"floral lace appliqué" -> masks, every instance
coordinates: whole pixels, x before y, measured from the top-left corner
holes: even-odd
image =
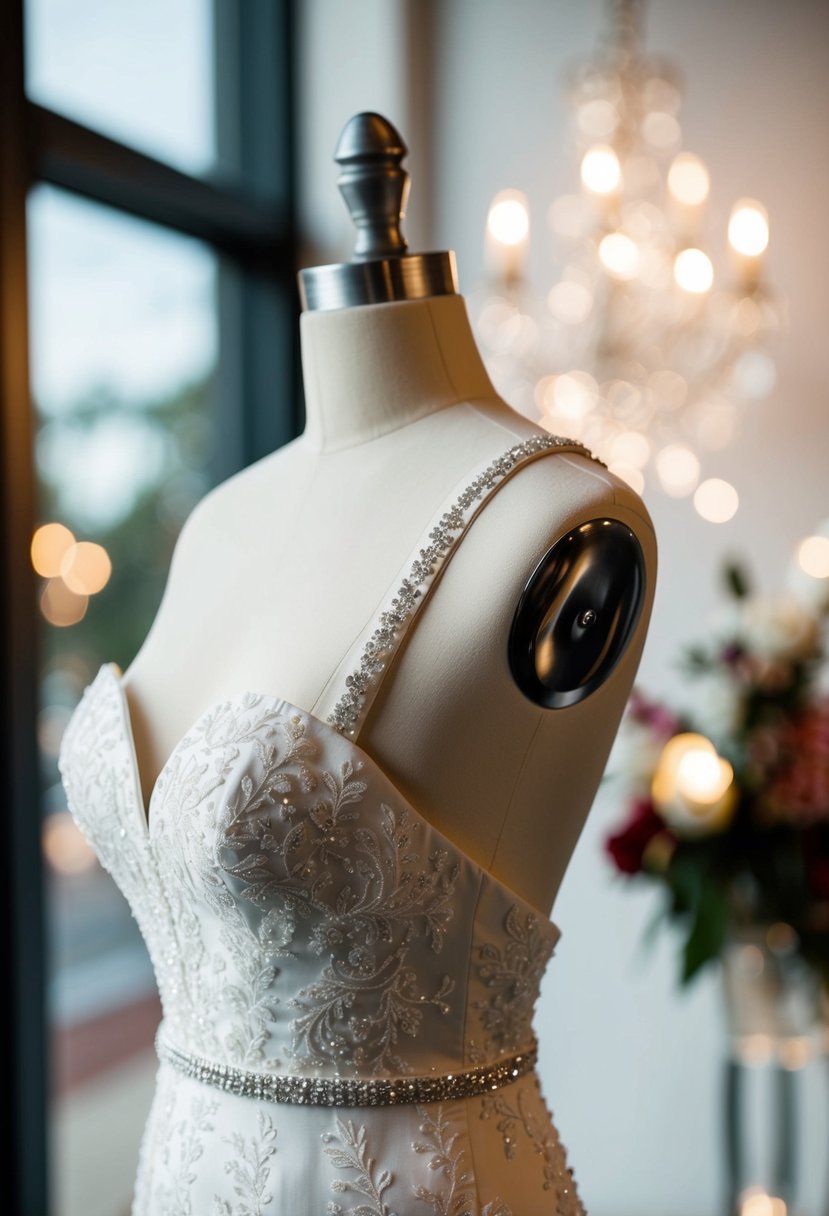
[[[529,1107],[523,1089],[519,1089],[516,1098],[500,1093],[484,1096],[481,1100],[481,1119],[497,1118],[497,1128],[502,1136],[505,1156],[510,1162],[516,1157],[521,1131],[531,1144],[534,1151],[543,1158],[544,1190],[555,1190],[557,1199],[556,1216],[585,1216],[575,1185],[575,1177],[567,1164],[565,1150],[551,1120],[542,1123]]]
[[[542,932],[538,917],[529,912],[523,912],[514,903],[506,914],[504,925],[506,936],[502,948],[488,942],[478,949],[477,975],[491,991],[488,997],[475,1000],[473,1005],[485,1034],[483,1049],[472,1042],[469,1046],[469,1057],[475,1063],[496,1055],[518,1051],[526,1046],[531,1027],[532,1012],[538,996],[540,981],[553,950],[551,940]]]
[[[323,1133],[322,1138],[326,1146],[324,1151],[337,1169],[348,1172],[352,1177],[334,1179],[330,1185],[333,1192],[341,1195],[351,1192],[362,1197],[357,1204],[346,1209],[339,1202],[329,1201],[326,1211],[337,1216],[394,1216],[383,1197],[391,1185],[392,1177],[388,1170],[377,1171],[376,1162],[368,1155],[366,1127],[362,1125],[356,1128],[352,1120],[344,1121],[336,1118],[336,1133]]]
[[[224,1163],[224,1171],[232,1181],[235,1198],[231,1203],[218,1195],[214,1196],[212,1216],[268,1216],[268,1206],[273,1202],[273,1194],[268,1190],[271,1168],[269,1162],[277,1150],[277,1131],[270,1116],[261,1110],[258,1113],[258,1135],[249,1139],[237,1132],[223,1138],[235,1154]]]

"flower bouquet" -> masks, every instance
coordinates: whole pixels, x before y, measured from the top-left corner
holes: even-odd
[[[619,739],[627,751],[626,773],[630,792],[624,821],[606,838],[606,850],[620,874],[661,885],[667,898],[658,915],[680,926],[684,937],[681,978],[686,984],[708,963],[723,955],[729,942],[759,929],[773,946],[800,959],[829,986],[829,693],[825,687],[823,635],[829,610],[829,537],[813,537],[801,546],[817,575],[809,576],[799,567],[791,591],[772,600],[753,593],[743,570],[733,565],[725,571],[730,605],[704,643],[690,647],[682,660],[693,708],[681,713],[634,690]]]

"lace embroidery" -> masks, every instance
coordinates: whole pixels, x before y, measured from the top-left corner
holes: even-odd
[[[345,689],[326,720],[341,733],[353,737],[367,708],[370,695],[416,612],[420,600],[463,533],[475,512],[477,503],[493,491],[521,460],[557,447],[571,448],[601,464],[585,446],[574,440],[552,435],[537,435],[516,444],[490,464],[468,484],[428,534],[428,541],[416,557],[388,607],[380,613],[376,627],[364,645],[356,667],[345,679]]]
[[[345,1062],[356,1071],[408,1071],[408,1066],[395,1050],[400,1033],[416,1036],[427,1002],[448,1013],[446,999],[455,984],[447,975],[430,994],[419,991],[416,972],[406,963],[414,938],[421,937],[439,954],[446,924],[452,914],[452,892],[458,869],[441,850],[432,851],[424,868],[411,842],[419,826],[410,824],[408,815],[381,803],[378,828],[361,807],[367,786],[357,772],[363,766],[346,761],[338,773],[311,770],[305,762],[309,754],[301,717],[294,715],[280,725],[290,741],[286,753],[260,743],[256,779],[246,774],[236,798],[227,804],[219,820],[215,860],[225,876],[234,880],[234,892],[266,914],[258,938],[287,954],[301,923],[309,924],[308,943],[312,952],[331,954],[317,981],[300,989],[289,1004],[299,1012],[292,1022],[292,1057],[300,1067]],[[299,791],[287,768],[299,754],[304,762]],[[315,790],[325,795],[302,807],[298,793]],[[265,992],[272,979],[267,971],[259,976]],[[283,824],[277,831],[275,815]]]
[[[506,939],[502,949],[488,942],[478,949],[478,976],[492,992],[488,997],[472,1002],[486,1035],[483,1050],[470,1041],[468,1054],[473,1063],[492,1056],[520,1050],[526,1043],[534,1005],[538,995],[540,981],[553,950],[551,940],[542,932],[538,917],[531,913],[521,913],[517,904],[513,904],[505,916]]]
[[[466,1151],[457,1145],[461,1133],[452,1130],[441,1104],[433,1116],[426,1107],[417,1107],[418,1113],[422,1121],[419,1130],[425,1139],[412,1142],[415,1153],[432,1153],[428,1168],[442,1175],[443,1184],[439,1192],[420,1185],[414,1188],[415,1198],[430,1207],[436,1216],[477,1216],[474,1181],[471,1173],[462,1163]],[[480,1216],[512,1216],[511,1210],[497,1198],[481,1209]]]
[[[481,1100],[481,1119],[497,1117],[498,1121],[496,1125],[503,1138],[504,1150],[507,1160],[513,1160],[517,1151],[516,1129],[521,1129],[532,1144],[534,1151],[543,1157],[544,1190],[555,1189],[557,1199],[556,1216],[585,1216],[575,1185],[575,1177],[567,1164],[565,1150],[551,1120],[544,1126],[527,1106],[524,1090],[520,1089],[514,1103],[502,1094],[485,1096]]]
[[[326,1211],[337,1216],[394,1216],[382,1197],[392,1183],[392,1176],[388,1170],[383,1170],[375,1177],[376,1161],[368,1156],[366,1127],[362,1125],[356,1128],[352,1120],[344,1121],[336,1118],[337,1133],[322,1133],[322,1139],[326,1146],[324,1151],[337,1169],[354,1172],[355,1177],[351,1179],[334,1179],[329,1186],[335,1194],[344,1194],[350,1191],[363,1197],[367,1202],[360,1201],[357,1205],[346,1210],[340,1203],[329,1201]]]
[[[238,1197],[231,1203],[218,1195],[214,1196],[212,1216],[267,1216],[267,1206],[273,1202],[273,1194],[267,1189],[270,1176],[270,1160],[277,1151],[277,1131],[270,1116],[262,1111],[258,1111],[258,1135],[248,1141],[238,1132],[222,1138],[233,1150],[235,1155],[224,1163],[224,1171],[232,1179],[234,1196]]]
[[[192,1187],[197,1178],[196,1166],[204,1154],[203,1135],[214,1131],[211,1120],[217,1112],[219,1103],[195,1097],[190,1104],[189,1117],[183,1118],[173,1130],[175,1134],[164,1143],[164,1160],[171,1173],[170,1181],[159,1190],[156,1201],[161,1203],[160,1216],[200,1216],[192,1207]],[[174,1164],[170,1161],[170,1144],[177,1146],[177,1160]],[[170,1102],[174,1102],[174,1093],[170,1094]]]

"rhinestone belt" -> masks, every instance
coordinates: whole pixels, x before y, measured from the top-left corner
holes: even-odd
[[[156,1034],[156,1050],[160,1059],[168,1062],[187,1076],[240,1096],[247,1096],[279,1103],[318,1105],[336,1107],[385,1106],[412,1103],[425,1103],[476,1096],[506,1086],[533,1069],[537,1060],[537,1043],[534,1039],[528,1050],[493,1063],[454,1073],[390,1078],[319,1078],[254,1072],[216,1063],[177,1048],[166,1039],[161,1025]]]

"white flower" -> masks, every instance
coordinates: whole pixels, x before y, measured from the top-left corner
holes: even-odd
[[[743,703],[740,691],[729,674],[720,668],[695,676],[693,683],[693,718],[720,747],[724,746],[734,735],[741,724]]]
[[[607,767],[608,773],[622,776],[629,789],[646,791],[649,786],[665,741],[656,735],[653,728],[626,716],[623,721],[613,746],[612,755]]]
[[[815,653],[819,635],[819,623],[816,615],[790,594],[776,599],[761,597],[752,598],[744,603],[740,614],[739,633],[748,651],[761,659],[792,661],[809,657]]]

